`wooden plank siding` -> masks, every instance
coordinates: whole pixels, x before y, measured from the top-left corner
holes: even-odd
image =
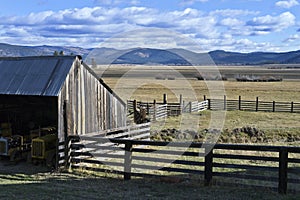
[[[67,129],[68,135],[84,135],[88,133],[100,131],[120,127],[124,127],[126,124],[126,104],[116,95],[112,91],[105,83],[101,80],[84,64],[78,59],[75,60],[58,97],[58,136],[60,141],[64,141],[64,121],[63,117],[65,112],[63,108],[64,103],[67,102],[66,110],[66,114],[68,121],[68,127]]]

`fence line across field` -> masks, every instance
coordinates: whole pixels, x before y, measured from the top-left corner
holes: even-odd
[[[255,101],[243,100],[242,99],[240,95],[238,100],[228,100],[225,95],[223,99],[208,99],[209,104],[208,109],[213,110],[235,110],[248,111],[252,111],[259,112],[257,111],[270,112],[285,112],[296,113],[300,113],[300,103],[293,102],[267,101],[260,101],[258,97],[257,97]]]
[[[197,112],[205,110],[226,110],[231,111],[238,110],[242,111],[267,112],[281,112],[300,113],[300,103],[296,102],[267,101],[260,101],[258,97],[256,97],[256,100],[242,100],[241,96],[236,100],[228,99],[225,95],[223,99],[209,99],[204,96],[204,101],[197,101],[187,102],[183,101],[181,96],[180,102],[169,102],[165,99],[161,102],[147,102],[137,101],[137,106],[145,108],[147,110],[147,114],[153,114],[154,104],[160,113],[161,108],[160,105],[165,105],[167,109],[167,116],[177,116],[183,113],[188,113]],[[133,104],[134,100],[127,100],[127,108],[130,113],[133,109]],[[153,119],[156,118],[152,116],[149,118]],[[163,96],[166,98],[166,95]],[[164,112],[166,112],[164,108]]]

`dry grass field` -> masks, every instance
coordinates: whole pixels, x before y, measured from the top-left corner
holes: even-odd
[[[203,101],[204,95],[208,98],[213,97],[222,98],[225,94],[228,100],[236,100],[241,96],[243,100],[255,101],[257,96],[260,101],[292,102],[300,102],[300,69],[275,69],[252,67],[221,67],[220,71],[222,75],[231,74],[231,77],[239,74],[272,75],[274,76],[289,77],[281,82],[237,82],[234,78],[229,78],[228,81],[199,81],[192,75],[196,72],[190,67],[174,67],[177,71],[184,75],[184,77],[172,72],[167,71],[169,66],[151,66],[147,67],[143,66],[111,66],[103,72],[100,67],[96,72],[103,75],[103,80],[119,94],[123,100],[132,99],[140,100],[146,102],[153,102],[154,98],[158,102],[162,102],[163,94],[166,93],[168,97],[168,102],[179,102],[179,95],[183,94],[183,99],[185,102],[198,100]],[[300,114],[282,113],[258,112],[227,111],[223,129],[230,132],[234,129],[249,126],[257,128],[269,135],[300,135]],[[199,122],[199,131],[209,128],[211,117],[211,111],[202,112]],[[181,117],[174,117],[167,120],[163,125],[166,128],[180,128],[182,124]],[[166,80],[158,80],[156,74],[165,74]],[[193,115],[185,116],[187,123],[199,113]],[[168,73],[172,75],[175,80],[167,80]],[[186,123],[185,127],[190,126]],[[162,127],[160,123],[158,127]]]
[[[185,67],[181,66],[115,66],[100,66],[94,71],[100,75],[109,86],[117,90],[121,97],[125,93],[127,98],[129,93],[131,98],[146,101],[161,100],[163,93],[167,93],[169,102],[177,102],[179,93],[186,93],[182,96],[187,100],[195,94],[199,100],[203,100],[203,95],[209,96],[214,94],[218,95],[218,90],[223,90],[220,95],[226,94],[229,99],[238,99],[239,96],[246,100],[255,100],[256,97],[263,101],[289,101],[300,102],[300,69],[272,69],[264,67],[225,67],[198,67],[194,68],[189,66]],[[238,75],[274,76],[283,78],[283,82],[238,82],[233,78]],[[220,81],[200,81],[195,78],[199,72],[204,74],[221,75],[229,77],[227,81],[220,83]],[[164,76],[165,80],[157,80],[158,76]],[[212,87],[217,90],[211,92]],[[174,80],[166,80],[173,77]]]

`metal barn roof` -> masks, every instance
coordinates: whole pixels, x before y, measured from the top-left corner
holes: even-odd
[[[51,96],[58,96],[60,91],[67,76],[75,60],[76,56],[42,56],[40,57],[33,57],[11,58],[0,58],[0,94],[9,95],[28,95]]]

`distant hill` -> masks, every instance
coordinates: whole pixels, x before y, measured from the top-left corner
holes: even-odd
[[[78,55],[87,56],[91,49],[86,49],[78,47],[70,47],[50,46],[22,46],[0,43],[0,57],[17,57],[32,56],[53,55],[56,50],[58,52],[63,51],[65,55]]]
[[[42,46],[22,46],[0,43],[0,57],[15,57],[32,56],[53,55],[56,50],[58,52],[63,51],[65,55],[80,55],[85,59],[88,64],[96,63],[97,64],[129,64],[152,65],[205,65],[214,63],[218,65],[248,65],[271,64],[300,64],[300,50],[280,53],[270,52],[255,52],[247,53],[231,52],[220,50],[212,51],[208,53],[197,53],[183,49],[168,49],[164,50],[160,49],[142,48],[136,48],[124,50],[119,50],[112,48],[103,48],[87,49],[79,47]]]
[[[264,52],[241,53],[233,52],[228,52],[220,50],[216,51],[209,52],[210,55],[215,62],[215,63],[220,65],[229,64],[238,64],[247,65],[266,64],[284,64],[299,63],[300,50],[296,51],[286,52],[282,53]]]

